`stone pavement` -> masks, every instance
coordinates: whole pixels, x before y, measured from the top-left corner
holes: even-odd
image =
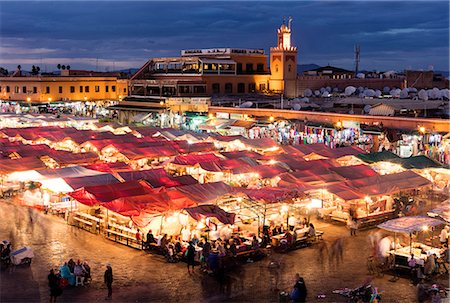
[[[102,280],[106,262],[112,262],[114,276],[113,291],[113,301],[122,302],[278,302],[278,291],[271,291],[268,264],[272,258],[279,260],[281,264],[278,286],[279,290],[290,290],[293,284],[295,273],[300,273],[305,279],[308,290],[308,302],[346,302],[345,298],[331,293],[335,289],[346,287],[352,288],[358,286],[367,279],[366,259],[370,252],[366,235],[371,231],[362,231],[355,237],[350,238],[347,229],[343,226],[322,222],[315,222],[317,229],[325,231],[324,241],[329,244],[338,237],[345,237],[344,261],[338,265],[330,265],[326,257],[324,262],[319,262],[317,245],[296,250],[286,254],[274,254],[258,262],[244,264],[240,269],[229,276],[225,285],[221,285],[214,279],[196,269],[196,273],[190,276],[184,263],[167,263],[162,257],[129,248],[68,225],[62,219],[1,201],[0,206],[0,240],[12,239],[14,247],[29,246],[34,250],[35,256],[31,267],[2,271],[0,275],[0,302],[40,302],[49,301],[47,276],[49,269],[58,267],[70,258],[88,261],[92,269],[93,282],[89,287],[66,287],[62,296],[58,298],[58,302],[88,302],[103,301],[107,292]],[[374,278],[373,283],[383,294],[383,302],[416,302],[415,287],[406,279],[390,282],[391,276],[386,275],[382,278]],[[317,299],[317,294],[325,294],[327,298]]]

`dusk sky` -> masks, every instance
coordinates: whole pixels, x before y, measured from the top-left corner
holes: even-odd
[[[212,1],[190,2],[132,2],[118,1],[110,2],[58,1],[52,2],[34,1],[0,2],[0,65],[12,70],[20,63],[25,70],[30,70],[32,64],[41,66],[42,72],[55,70],[58,63],[71,65],[72,69],[96,69],[98,57],[98,70],[140,68],[150,57],[178,56],[181,49],[223,47],[250,48],[264,48],[267,52],[276,42],[276,29],[281,24],[283,16],[293,16],[293,44],[299,47],[299,64],[329,64],[353,70],[354,43],[361,45],[361,68],[371,70],[402,70],[406,68],[427,69],[431,66],[436,70],[448,70],[449,60],[449,1],[367,1],[344,2],[338,1],[264,2],[220,2]]]

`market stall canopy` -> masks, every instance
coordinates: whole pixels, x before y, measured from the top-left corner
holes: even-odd
[[[203,169],[210,172],[221,172],[230,170],[242,167],[248,167],[257,165],[257,163],[252,162],[250,158],[249,160],[251,161],[247,161],[243,158],[239,159],[221,160],[218,161],[206,162],[199,163],[199,166]]]
[[[68,167],[54,169],[36,170],[41,176],[37,181],[48,179],[63,178],[72,178],[89,176],[100,175],[105,173],[86,168],[81,166],[72,166]]]
[[[435,217],[439,216],[440,217],[444,220],[448,222],[450,222],[450,199],[443,202],[439,205],[439,207],[433,209],[427,212],[427,215],[434,218]]]
[[[109,162],[103,162],[99,163],[96,163],[84,166],[88,169],[95,170],[101,172],[108,172],[110,173],[120,171],[124,171],[131,170],[131,169],[127,163],[121,162],[107,163]]]
[[[198,184],[182,186],[170,189],[168,192],[170,193],[175,191],[180,193],[187,198],[199,204],[210,203],[223,196],[228,194],[232,192],[232,188],[228,185],[223,182],[211,182],[213,183]]]
[[[399,164],[404,168],[409,169],[415,169],[436,168],[445,168],[445,166],[438,162],[423,155],[418,155],[420,156],[414,156],[407,158],[401,158],[392,160],[392,162]]]
[[[353,188],[349,186],[344,183],[334,183],[336,184],[331,184],[326,186],[325,189],[329,192],[335,195],[341,199],[345,201],[350,201],[354,200],[363,199],[366,195],[358,190]]]
[[[243,143],[247,146],[251,148],[261,150],[265,150],[274,148],[278,148],[278,145],[273,139],[269,138],[263,138],[249,139],[245,138],[240,141]]]
[[[402,233],[411,233],[423,230],[425,228],[437,226],[445,223],[443,221],[424,216],[406,216],[408,217],[403,217],[395,219],[390,220],[378,225],[379,228],[393,232]]]
[[[173,141],[174,147],[179,153],[186,154],[200,152],[210,152],[216,150],[215,146],[213,142],[206,142],[190,143],[187,141]]]
[[[258,159],[262,159],[265,157],[264,156],[254,151],[242,150],[244,151],[242,151],[222,152],[221,155],[228,159],[229,159],[250,158],[258,160]]]
[[[30,145],[25,145],[21,143],[17,142],[18,144],[16,145],[4,147],[1,148],[1,153],[4,155],[9,156],[12,154],[17,154],[15,155],[22,157],[20,158],[33,157],[38,157],[50,154],[50,153],[55,150],[52,149],[48,146],[44,144]]]
[[[202,205],[194,207],[186,208],[185,209],[187,213],[193,218],[198,221],[202,219],[202,217],[212,217],[216,218],[221,222],[225,224],[234,224],[236,215],[234,213],[230,213],[225,211],[219,207],[215,205]]]
[[[216,136],[210,139],[213,140],[221,142],[230,142],[235,141],[237,140],[242,141],[246,138],[240,135],[234,135],[232,136]]]
[[[281,202],[292,201],[292,199],[302,197],[303,193],[296,188],[287,188],[269,187],[265,187],[260,189],[235,188],[233,190],[236,194],[242,193],[246,195],[253,200],[262,201],[266,203],[276,203]]]
[[[382,152],[378,152],[363,154],[359,154],[355,156],[367,163],[371,163],[383,161],[386,162],[395,162],[392,160],[396,160],[400,159],[400,157],[391,152],[387,151],[380,151]]]
[[[103,185],[108,184],[121,183],[114,176],[108,173],[100,174],[99,175],[89,176],[70,178],[59,178],[43,180],[41,181],[43,188],[46,188],[54,192],[58,193],[71,192],[80,188],[88,186]]]
[[[55,151],[50,154],[42,158],[49,158],[53,160],[60,166],[72,165],[77,164],[87,164],[95,162],[99,160],[99,156],[96,154],[91,152],[83,153],[75,153],[59,151]]]
[[[152,194],[156,191],[145,181],[140,180],[138,181],[132,181],[115,184],[109,184],[94,186],[86,186],[69,193],[70,196],[81,203],[88,205],[94,205],[99,204],[103,202],[109,202],[118,198],[142,195],[147,194]]]
[[[134,170],[121,172],[116,173],[125,181],[140,180],[140,179],[147,180],[155,179],[157,180],[163,177],[168,177],[167,173],[166,172],[163,168],[157,168],[159,169],[142,170],[138,171]]]
[[[347,180],[351,180],[380,175],[369,166],[365,165],[355,165],[353,166],[331,167],[329,169],[334,172],[341,176]]]
[[[16,172],[21,172],[35,170],[42,169],[46,167],[44,163],[42,161],[35,157],[24,157],[26,158],[14,159],[0,159],[0,174],[8,174]]]
[[[276,164],[272,165],[267,165],[247,166],[243,166],[231,169],[232,174],[258,174],[259,177],[264,179],[276,177],[276,176],[288,171],[286,168]]]
[[[214,154],[209,153],[211,154],[196,154],[182,155],[175,157],[173,161],[171,162],[174,164],[188,166],[192,166],[198,163],[205,162],[217,161],[221,159],[220,158]]]
[[[347,156],[355,156],[361,154],[365,154],[366,152],[362,149],[356,146],[349,146],[347,147],[342,147],[331,149],[330,150],[330,154],[331,154],[330,158],[339,158]]]

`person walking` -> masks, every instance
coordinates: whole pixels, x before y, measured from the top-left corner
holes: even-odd
[[[192,273],[194,273],[195,261],[195,248],[192,241],[190,241],[186,252],[187,266],[189,275],[190,273],[190,266],[192,266]]]
[[[59,284],[60,279],[59,279],[58,275],[55,274],[54,269],[51,269],[49,274],[48,277],[48,285],[50,289],[50,302],[56,302],[56,298],[62,294],[62,289]]]
[[[112,291],[113,275],[112,268],[110,263],[107,263],[106,266],[107,269],[105,270],[104,277],[104,282],[106,285],[108,290],[108,294],[105,300],[111,300],[112,298]]]
[[[293,288],[293,290],[291,294],[291,300],[294,302],[306,302],[307,292],[307,290],[305,282],[303,278],[297,273],[295,276],[296,282]]]

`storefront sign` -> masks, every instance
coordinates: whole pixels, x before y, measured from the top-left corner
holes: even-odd
[[[216,118],[224,119],[228,119],[230,118],[230,114],[229,113],[217,112],[216,113]]]
[[[344,120],[343,122],[343,126],[344,128],[348,128],[359,129],[360,127],[360,122],[352,121],[348,121]]]
[[[240,114],[230,114],[230,119],[240,120],[244,120],[244,115]]]

